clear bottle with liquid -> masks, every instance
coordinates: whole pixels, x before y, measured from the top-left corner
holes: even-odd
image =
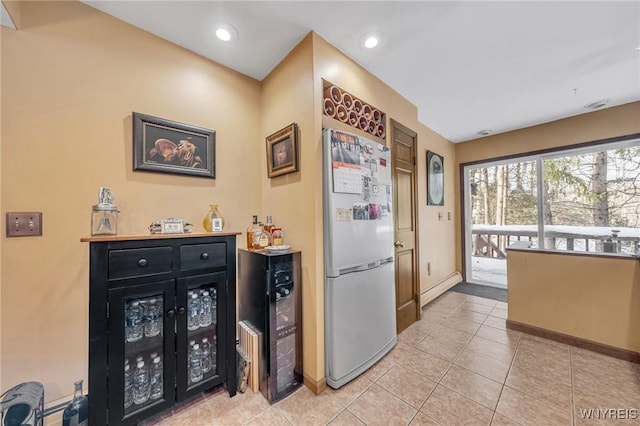
[[[204,291],[200,300],[200,308],[199,323],[200,327],[209,327],[212,323],[212,300],[210,295],[208,291]]]
[[[124,366],[124,408],[127,409],[133,405],[133,386],[132,371],[128,362]]]
[[[202,339],[202,353],[201,362],[203,374],[207,374],[212,370],[211,359],[211,345],[206,337]]]
[[[199,321],[200,313],[200,301],[196,293],[192,293],[188,302],[188,307],[187,328],[189,331],[193,331],[197,330],[200,326],[200,319]]]
[[[141,340],[144,334],[143,313],[143,309],[138,300],[132,302],[126,311],[125,332],[127,342],[135,342]]]
[[[250,250],[255,249],[254,244],[254,235],[256,231],[259,227],[258,222],[258,217],[257,215],[253,215],[252,219],[252,223],[247,229],[247,249]]]
[[[64,426],[88,426],[88,398],[83,394],[82,387],[83,381],[79,380],[74,383],[74,394],[73,399],[64,410],[62,424]]]
[[[145,365],[144,361],[139,361],[137,364],[133,374],[133,402],[137,405],[141,405],[148,401],[150,394],[150,389],[148,371]]]
[[[145,311],[144,334],[145,336],[150,337],[156,336],[160,334],[161,330],[161,308],[160,304],[158,300],[152,297],[145,305]]]
[[[199,344],[195,343],[191,348],[189,356],[189,383],[197,383],[203,379],[202,362],[202,352],[200,348]]]
[[[163,393],[163,368],[160,356],[159,358],[157,355],[153,360],[153,363],[151,364],[150,381],[150,399],[153,400],[159,399]]]

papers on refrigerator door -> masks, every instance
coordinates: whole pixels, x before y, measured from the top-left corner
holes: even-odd
[[[358,165],[343,163],[333,161],[333,192],[358,194],[362,193],[363,183],[362,178],[361,167]]]

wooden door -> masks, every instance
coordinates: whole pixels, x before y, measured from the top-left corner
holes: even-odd
[[[392,120],[392,138],[393,188],[395,255],[397,327],[398,334],[420,318],[420,296],[418,286],[418,281],[417,206],[416,202],[417,198],[416,168],[415,163],[417,144],[417,133]]]

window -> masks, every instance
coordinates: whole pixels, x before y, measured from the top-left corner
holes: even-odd
[[[465,259],[467,281],[506,288],[506,248],[514,244],[538,248],[599,253],[640,254],[640,139],[631,139],[626,141],[601,144],[550,153],[523,156],[519,158],[464,166]]]

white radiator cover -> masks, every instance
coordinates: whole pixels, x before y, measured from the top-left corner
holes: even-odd
[[[437,284],[421,293],[421,307],[424,307],[425,305],[439,296],[455,285],[463,281],[463,277],[460,273],[456,271],[443,279],[437,283]]]

